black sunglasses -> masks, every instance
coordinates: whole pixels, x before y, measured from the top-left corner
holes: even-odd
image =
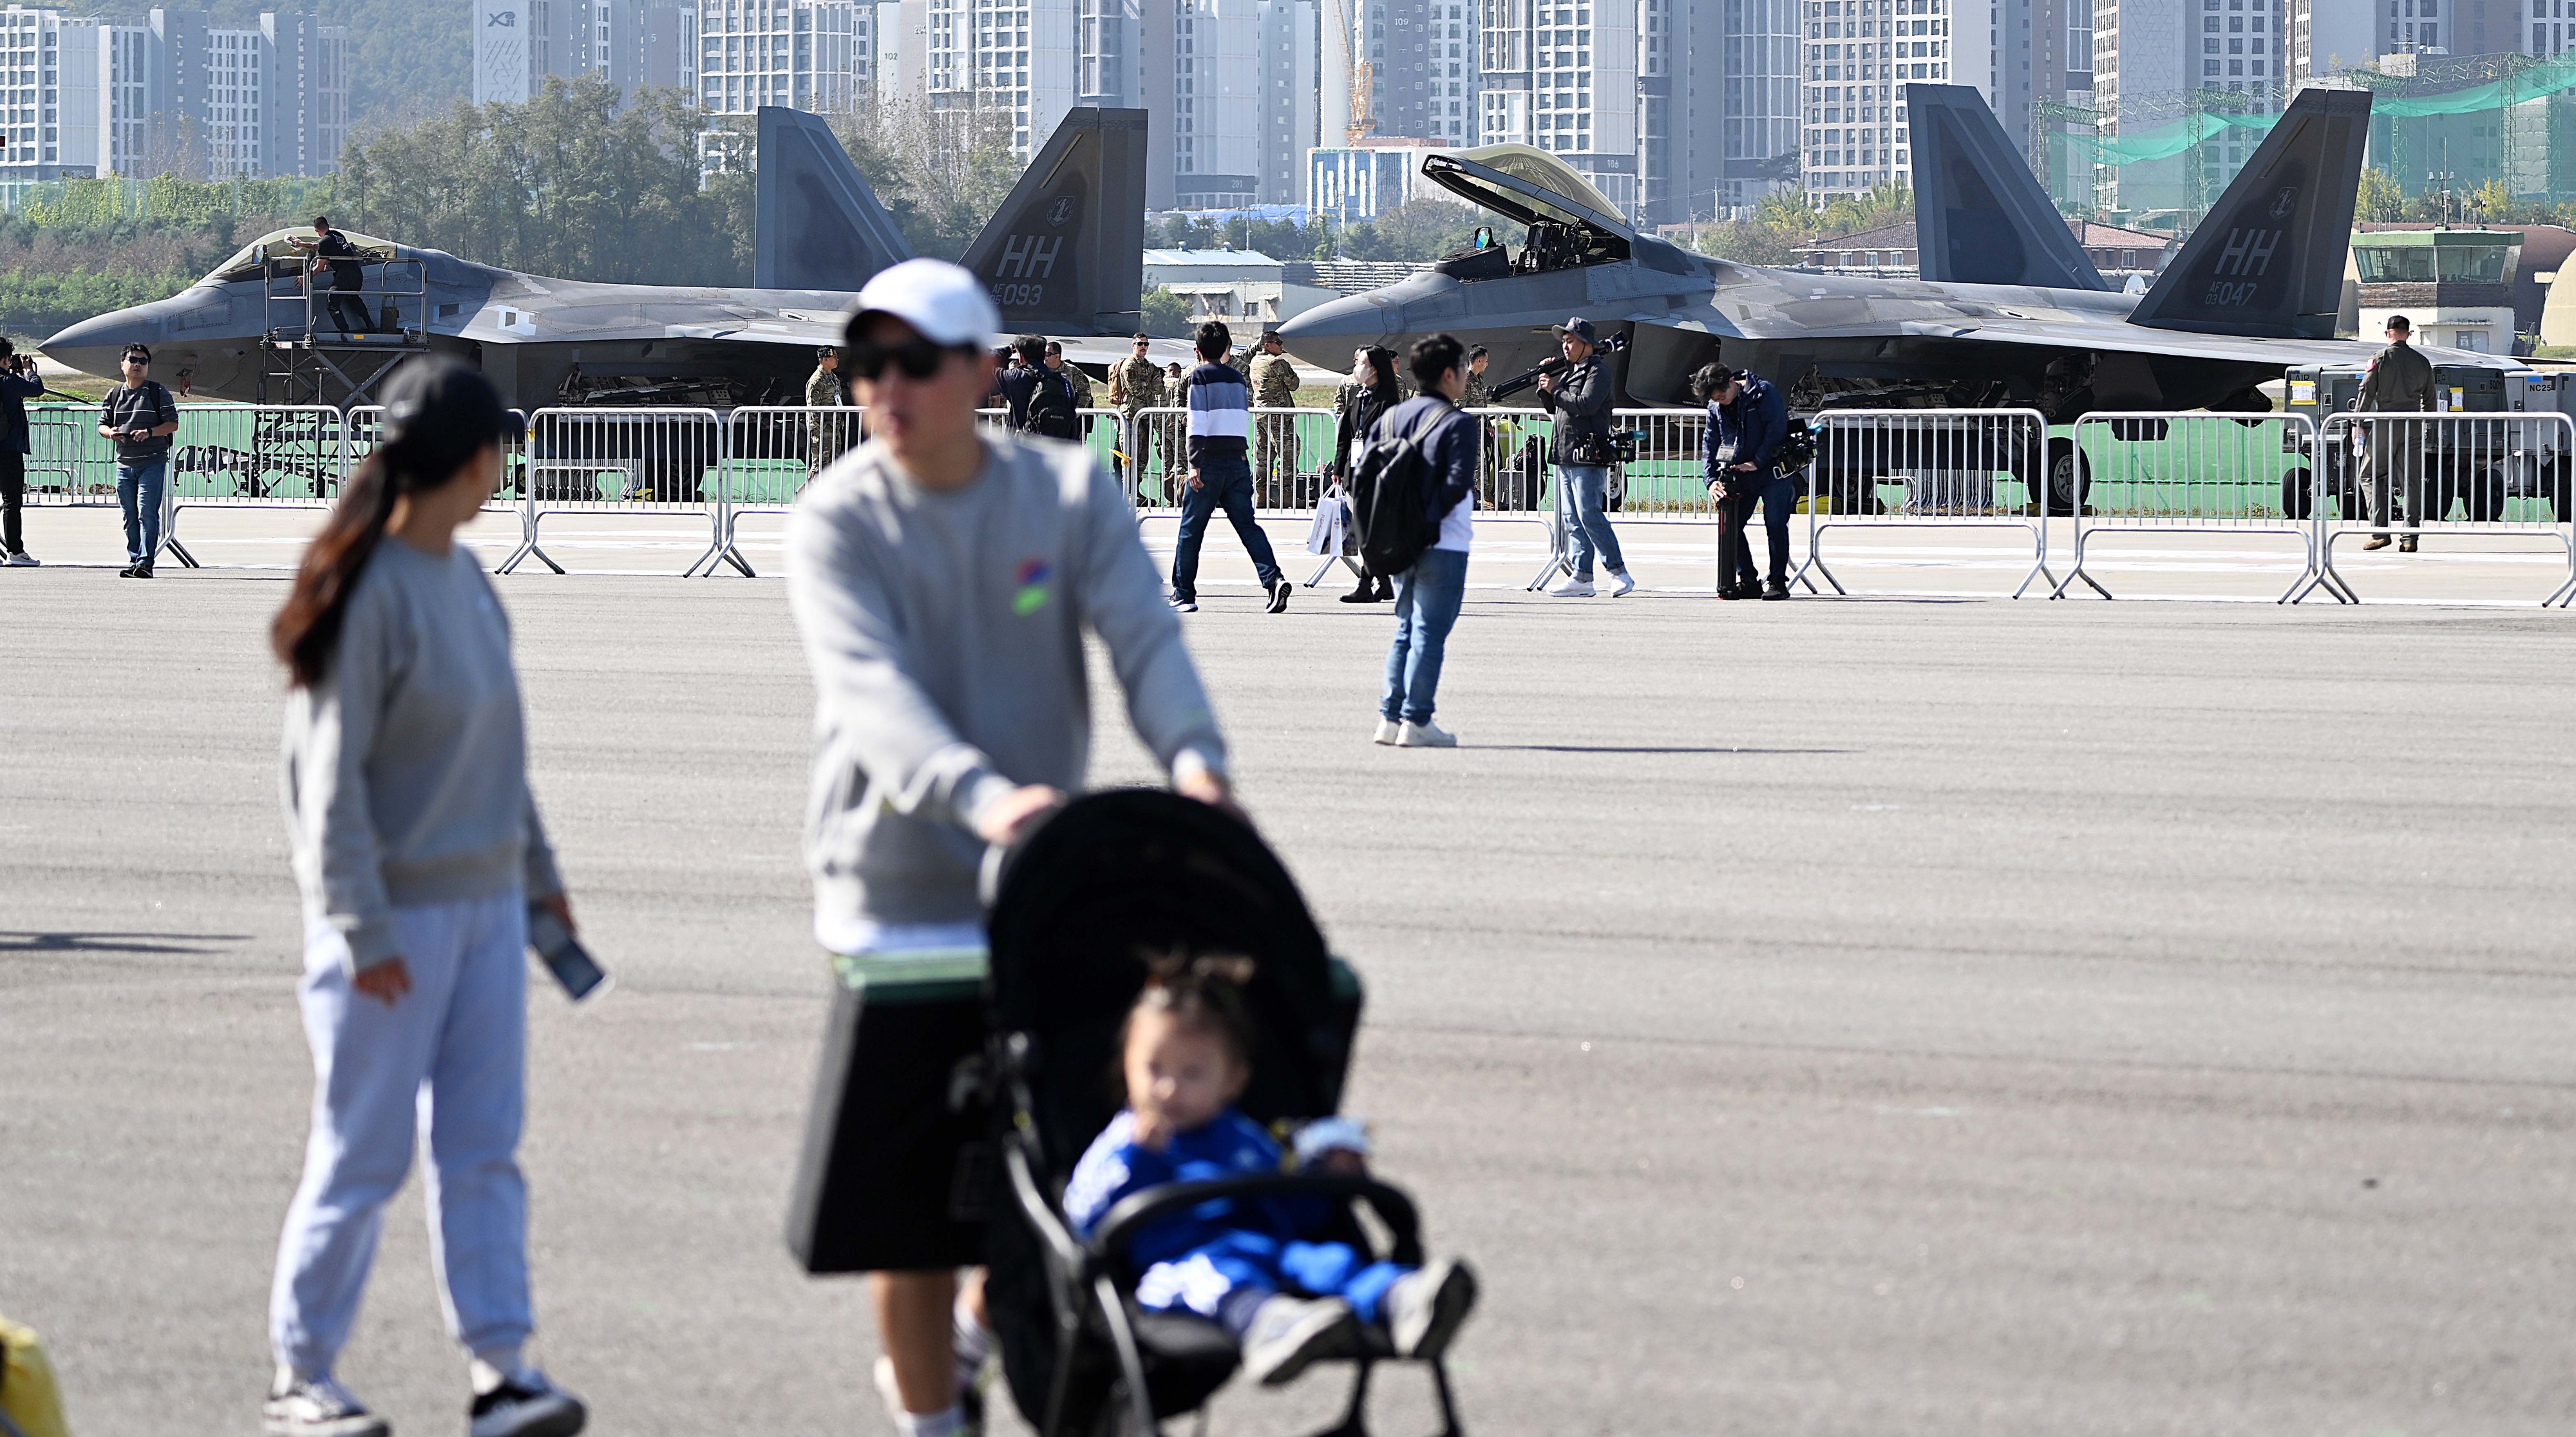
[[[972,354],[978,351],[972,346],[943,346],[916,335],[900,345],[887,346],[866,340],[854,340],[845,346],[850,369],[856,377],[873,382],[881,377],[890,363],[910,379],[925,380],[937,373],[951,354]]]

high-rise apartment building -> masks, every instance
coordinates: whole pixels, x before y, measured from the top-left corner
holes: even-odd
[[[1066,112],[1081,100],[1082,63],[1078,42],[1079,0],[928,0],[926,11],[926,89],[934,104],[955,108],[999,107],[1010,113],[1013,149],[1024,157],[1044,142]]]
[[[1900,86],[1909,81],[1971,86],[1995,103],[1997,61],[2004,37],[2004,0],[1805,0],[1805,186],[1810,193],[1855,192],[1906,179],[1911,165]]]
[[[0,73],[11,80],[0,118],[10,141],[0,161],[0,178],[36,179],[113,174],[195,173],[215,178],[321,174],[333,168],[347,134],[346,32],[303,14],[262,14],[255,29],[214,28],[203,11],[154,10],[144,24],[67,16],[57,9],[12,5],[0,14]]]
[[[522,103],[539,92],[548,76],[602,75],[618,86],[677,86],[695,92],[700,10],[693,4],[656,4],[646,0],[473,0],[473,97],[476,103]]]
[[[780,105],[820,113],[846,107],[872,87],[869,65],[874,56],[875,5],[847,0],[702,0],[695,14],[696,50],[695,86],[701,108],[716,114],[751,114],[764,105]]]
[[[1480,98],[1479,137],[1482,143],[1524,143],[1549,152],[1583,175],[1625,213],[1635,214],[1638,202],[1640,0],[1484,0],[1480,44],[1485,87]]]
[[[2108,135],[2135,134],[2177,124],[2197,125],[2206,138],[2171,157],[2100,167],[2095,197],[2105,209],[2197,211],[2216,198],[2263,138],[2260,129],[2226,124],[2225,114],[2276,114],[2290,91],[2288,10],[2283,0],[2096,0],[2094,26],[2094,85],[2100,130]],[[2430,9],[2443,0],[2398,0]]]

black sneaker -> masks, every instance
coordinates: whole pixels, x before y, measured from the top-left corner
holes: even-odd
[[[148,562],[137,566],[131,571],[131,577],[142,579],[151,579],[155,577],[153,566]]]
[[[1244,1372],[1262,1385],[1277,1386],[1290,1382],[1314,1362],[1348,1353],[1356,1344],[1359,1335],[1357,1318],[1343,1298],[1303,1299],[1275,1295],[1261,1304],[1242,1340]]]
[[[117,572],[120,578],[130,578],[135,577],[138,566],[131,564]]]
[[[571,1437],[584,1429],[587,1410],[577,1398],[555,1387],[542,1373],[531,1368],[512,1375],[492,1391],[475,1398],[469,1409],[469,1437]]]
[[[1768,601],[1787,600],[1792,596],[1785,580],[1773,579],[1766,583],[1761,592],[1761,598]]]
[[[371,1412],[336,1380],[327,1377],[299,1380],[289,1387],[272,1393],[263,1408],[263,1430],[267,1437],[389,1437],[389,1424]]]
[[[1387,1291],[1382,1303],[1390,1337],[1399,1356],[1430,1361],[1439,1358],[1473,1307],[1476,1297],[1476,1281],[1470,1267],[1456,1260],[1444,1260],[1398,1280]]]
[[[1267,611],[1274,614],[1286,612],[1292,589],[1290,581],[1283,577],[1273,586],[1267,607]]]

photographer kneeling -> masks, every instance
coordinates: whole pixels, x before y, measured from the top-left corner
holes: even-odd
[[[1751,373],[1711,363],[1693,374],[1693,392],[1708,406],[1702,456],[1710,494],[1718,506],[1720,566],[1718,596],[1722,599],[1788,599],[1788,526],[1796,482],[1779,462],[1789,429],[1785,401],[1769,382]],[[1768,534],[1769,580],[1760,582],[1745,530],[1758,500]]]

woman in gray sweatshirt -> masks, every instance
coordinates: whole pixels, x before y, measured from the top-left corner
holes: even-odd
[[[532,1326],[525,1254],[525,1186],[515,1158],[523,1107],[527,904],[543,903],[570,927],[570,911],[526,781],[522,710],[503,612],[475,557],[452,537],[494,490],[508,416],[482,376],[449,360],[414,361],[388,388],[385,441],[360,467],[307,552],[271,635],[291,678],[284,737],[283,797],[306,924],[300,1001],[317,1077],[304,1175],[287,1216],[271,1295],[271,1331],[278,1371],[264,1415],[268,1437],[383,1437],[388,1428],[331,1375],[366,1281],[384,1206],[406,1178],[421,1120],[429,1127],[433,1256],[451,1332],[470,1356],[470,1437],[567,1437],[584,1425],[584,1408],[521,1357]]]

